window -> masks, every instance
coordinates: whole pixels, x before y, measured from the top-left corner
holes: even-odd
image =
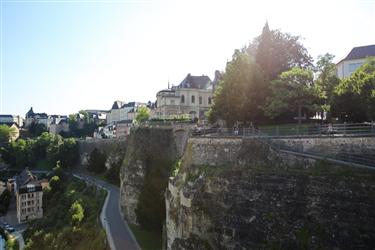
[[[208,97],[208,104],[211,104],[212,100],[211,101],[211,97]]]
[[[191,97],[191,102],[194,103],[195,103],[195,96],[193,94]]]
[[[184,95],[181,95],[181,103],[184,103],[185,102],[185,98]]]
[[[202,102],[202,98],[203,97],[199,96],[199,104],[201,105],[203,101]]]

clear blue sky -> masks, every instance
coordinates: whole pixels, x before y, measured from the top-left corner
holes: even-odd
[[[24,115],[32,105],[35,112],[46,112],[50,114],[68,114],[83,109],[109,109],[114,100],[137,101],[154,101],[157,90],[167,87],[168,79],[173,84],[177,84],[189,73],[197,75],[205,74],[212,78],[215,69],[223,70],[234,49],[242,47],[259,34],[267,18],[271,29],[280,29],[284,32],[302,36],[302,41],[314,58],[327,52],[334,54],[337,61],[342,58],[355,46],[375,44],[375,0],[289,1],[235,1],[197,1],[137,0],[69,1],[65,0],[35,1],[0,0],[2,28],[1,40],[2,44],[2,87],[0,113],[6,113]]]

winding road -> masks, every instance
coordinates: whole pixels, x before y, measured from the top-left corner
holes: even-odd
[[[107,237],[111,250],[136,250],[140,249],[140,248],[135,238],[124,219],[121,211],[119,202],[120,200],[120,193],[119,188],[104,181],[91,176],[79,173],[74,173],[73,176],[80,179],[96,184],[98,186],[107,190],[108,194],[104,203],[100,217],[103,227],[106,231]]]

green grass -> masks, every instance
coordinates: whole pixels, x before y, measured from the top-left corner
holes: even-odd
[[[154,232],[145,230],[136,225],[132,224],[128,224],[135,237],[142,250],[157,250],[162,249],[162,237],[161,233]]]

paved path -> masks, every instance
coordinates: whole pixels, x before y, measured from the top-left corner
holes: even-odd
[[[140,248],[126,222],[123,218],[119,203],[120,199],[120,195],[119,188],[94,177],[78,173],[74,174],[75,177],[86,179],[84,180],[95,183],[98,186],[104,187],[108,191],[108,195],[102,210],[101,218],[103,226],[106,231],[109,244],[112,250],[136,250],[140,249]]]

